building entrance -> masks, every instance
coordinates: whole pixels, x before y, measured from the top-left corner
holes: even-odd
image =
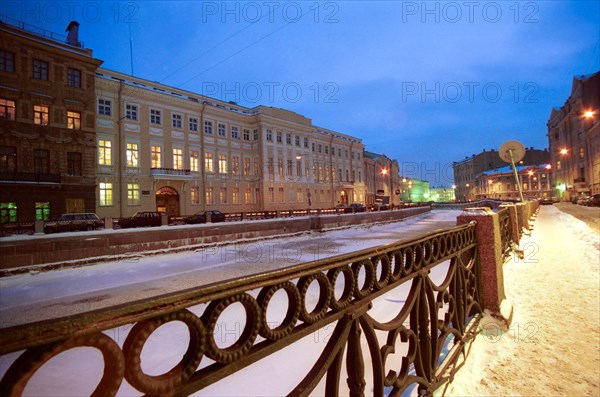
[[[174,188],[170,187],[162,187],[156,191],[156,205],[157,211],[166,212],[168,216],[176,217],[180,216],[179,199],[179,194]]]

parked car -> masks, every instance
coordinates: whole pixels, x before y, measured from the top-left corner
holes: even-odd
[[[578,198],[577,203],[579,205],[589,205],[590,200],[591,202],[591,197],[587,196],[582,196]]]
[[[183,218],[183,222],[189,224],[193,224],[206,223],[208,214],[210,214],[211,222],[221,222],[225,221],[225,214],[219,211],[207,211],[203,212],[199,212],[193,215],[189,216]]]
[[[162,226],[162,220],[163,212],[153,211],[144,211],[135,213],[132,217],[126,218],[122,218],[117,221],[118,226],[122,228],[144,227],[151,226]]]
[[[541,205],[553,205],[554,203],[554,202],[551,198],[547,197],[543,198],[542,198],[540,202]]]
[[[52,233],[68,231],[77,231],[94,230],[104,226],[104,222],[94,213],[70,213],[66,214],[62,214],[54,221],[45,222],[44,227],[44,233]]]
[[[366,211],[366,207],[363,204],[359,203],[354,203],[347,206],[344,209],[344,213],[349,213],[364,212]]]
[[[589,205],[592,206],[596,207],[600,207],[600,194],[595,194],[591,197]]]

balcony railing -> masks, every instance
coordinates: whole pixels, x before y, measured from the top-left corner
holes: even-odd
[[[151,168],[151,175],[172,175],[183,176],[187,176],[191,175],[191,171],[188,169],[184,169],[162,168]]]
[[[61,183],[61,174],[34,173],[36,172],[0,172],[0,181],[21,182],[51,183]]]
[[[0,395],[19,396],[40,367],[62,352],[80,347],[95,348],[101,352],[104,365],[98,367],[99,382],[93,395],[115,396],[124,381],[145,395],[189,395],[218,382],[227,382],[228,377],[277,353],[278,366],[292,368],[299,362],[306,363],[299,377],[285,385],[285,395],[307,396],[313,393],[327,396],[400,395],[409,388],[415,388],[418,395],[432,395],[435,390],[454,376],[463,363],[471,340],[475,337],[481,310],[480,264],[474,224],[470,223],[409,241],[390,244],[242,278],[190,289],[176,293],[49,321],[0,329],[0,355],[26,350],[10,366],[0,382]],[[189,339],[179,339],[184,357],[172,369],[161,375],[148,375],[141,366],[141,354],[154,331],[170,322],[183,323],[189,332]],[[243,308],[233,321],[242,325],[236,341],[227,347],[219,346],[217,327],[233,328],[224,324],[222,314],[232,307]],[[295,354],[286,348],[303,342],[320,330],[328,330],[329,337],[321,344],[309,343],[315,357]],[[273,325],[268,314],[281,308],[285,314],[280,322]],[[123,342],[113,330],[126,325],[129,331]],[[283,381],[267,375],[274,385]],[[52,384],[44,384],[44,390],[50,393]],[[380,306],[387,303],[382,314]]]

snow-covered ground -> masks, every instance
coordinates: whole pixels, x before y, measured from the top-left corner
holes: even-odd
[[[584,223],[552,206],[542,206],[531,236],[523,239],[521,245],[525,252],[524,260],[513,259],[504,266],[505,287],[507,298],[514,306],[513,322],[506,333],[495,332],[495,328],[486,329],[488,335],[480,335],[475,341],[465,366],[458,372],[446,395],[455,396],[600,396],[600,235]]]
[[[541,208],[532,236],[524,238],[521,244],[526,258],[510,260],[504,267],[507,299],[514,305],[514,318],[508,333],[497,333],[490,329],[474,341],[465,365],[457,374],[445,395],[456,396],[598,396],[600,391],[599,286],[600,236],[582,222],[550,206]],[[286,394],[305,374],[327,342],[333,331],[330,325],[218,383],[195,394],[199,396],[269,396]],[[102,363],[99,353],[86,347],[62,354],[43,367],[29,383],[25,396],[72,396],[89,395],[97,382]],[[160,327],[150,338],[142,354],[142,367],[147,374],[156,375],[166,372],[179,361],[187,345],[188,335],[185,327],[175,322]],[[391,224],[342,230],[329,237],[338,242],[334,254],[381,244],[386,239],[397,240],[399,232]],[[25,310],[18,299],[31,299],[39,306],[42,296],[35,296],[37,288],[43,289],[44,283],[35,284],[34,280],[53,279],[52,273],[0,280],[2,307],[6,297],[14,309]],[[131,271],[119,276],[105,276],[116,284],[119,277],[138,286],[160,284],[160,272],[166,265],[158,260],[155,271],[132,265],[154,263],[156,256],[130,264],[119,262],[112,266],[131,267]],[[243,328],[238,308],[230,307],[221,315],[215,335],[216,342],[222,347],[231,345]],[[379,298],[370,312],[381,322],[397,310],[407,292],[402,286]],[[77,281],[84,290],[109,270],[96,267],[73,269],[73,278],[65,278],[63,288]],[[432,218],[420,217],[402,225],[402,231],[417,231]],[[122,327],[105,332],[122,346],[130,327]],[[299,261],[314,258],[317,236],[300,236],[312,241],[311,249],[294,258]],[[142,395],[124,381],[118,396],[137,396]],[[2,357],[0,361],[0,378],[4,374],[16,353]],[[430,276],[434,279],[445,273],[443,264]],[[459,211],[437,213],[455,219]],[[273,320],[283,313],[282,308],[274,307]],[[200,305],[190,309],[199,314],[205,306]],[[185,269],[187,255],[179,254]],[[179,262],[176,256],[170,256],[169,262]],[[194,273],[182,270],[183,278]],[[7,291],[15,292],[16,296],[6,296]],[[266,263],[280,263],[280,258]],[[366,395],[372,390],[367,383]],[[215,252],[221,261],[222,252]],[[28,285],[24,291],[19,285]],[[49,286],[46,293],[53,293]]]

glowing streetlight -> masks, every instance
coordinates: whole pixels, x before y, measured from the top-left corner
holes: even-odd
[[[301,155],[297,155],[295,156],[296,160],[301,160],[302,158],[302,156]]]
[[[590,119],[594,117],[595,113],[593,110],[587,110],[583,113],[583,117],[587,119]]]
[[[560,149],[559,153],[562,155],[566,155],[568,154],[568,150],[567,148],[564,148]]]
[[[549,170],[553,167],[549,164],[548,164],[544,167]]]
[[[381,171],[381,174],[385,176],[385,174],[386,176],[388,172],[387,168],[383,168]]]

